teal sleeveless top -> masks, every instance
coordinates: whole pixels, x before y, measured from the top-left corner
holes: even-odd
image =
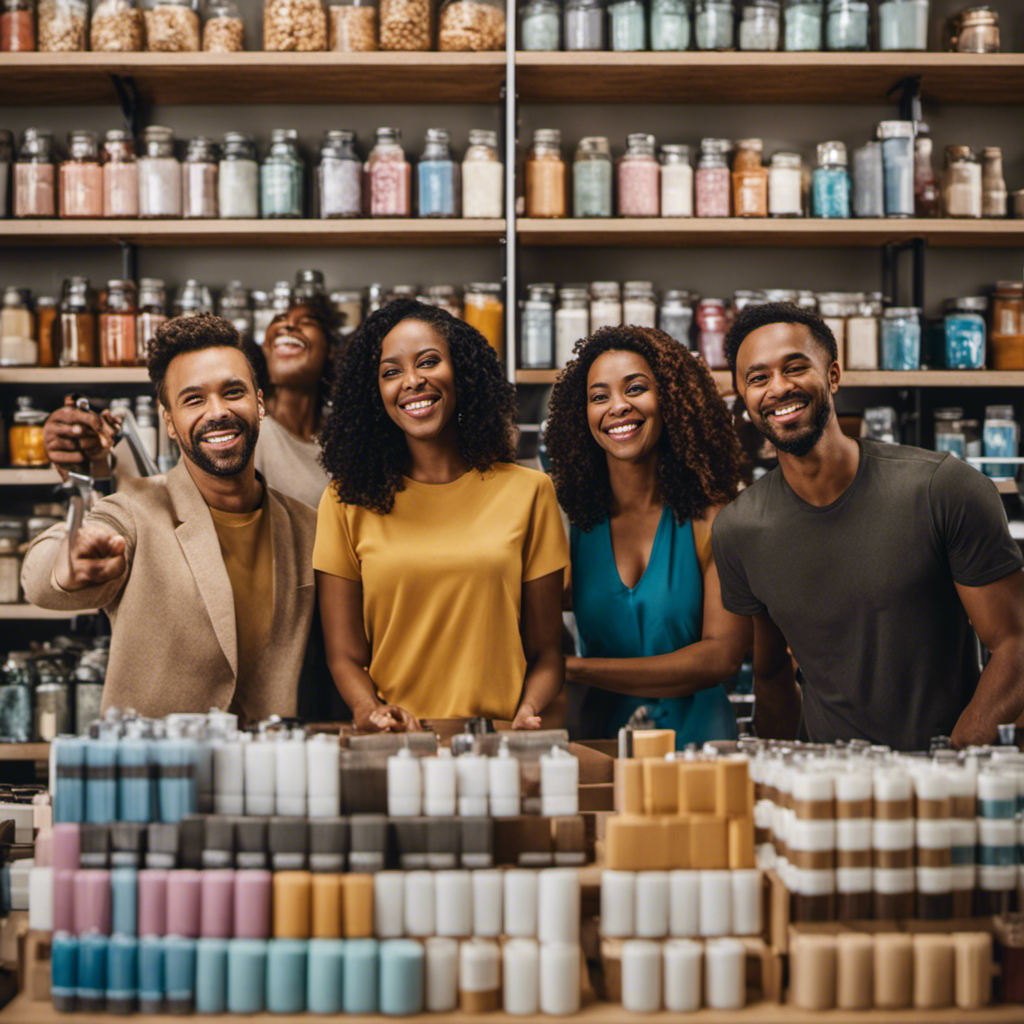
[[[662,512],[646,572],[632,589],[622,583],[614,558],[609,521],[607,517],[589,532],[570,529],[573,601],[582,657],[629,658],[666,654],[702,639],[703,579],[696,551],[692,523],[678,524],[668,506]],[[588,687],[582,706],[582,724],[587,737],[613,737],[639,706],[646,706],[658,727],[675,729],[677,747],[718,739],[731,739],[737,736],[734,714],[723,686],[718,685],[684,698],[649,698],[625,695]]]

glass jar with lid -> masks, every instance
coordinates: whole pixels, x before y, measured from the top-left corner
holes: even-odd
[[[32,0],[0,0],[0,52],[30,52],[36,50],[35,26]]]
[[[35,128],[27,128],[23,134],[13,171],[14,191],[13,214],[15,218],[40,218],[56,216],[56,176],[53,152],[53,136],[51,131]]]
[[[4,289],[2,307],[0,307],[0,366],[33,366],[38,364],[39,352],[31,301],[30,289],[9,286]]]
[[[88,3],[84,0],[39,0],[37,8],[37,43],[39,52],[76,52],[85,50],[87,41]]]
[[[774,51],[779,49],[780,29],[780,0],[743,0],[741,18],[738,29],[739,50],[744,51]]]
[[[929,0],[882,0],[878,9],[879,31],[879,49],[883,51],[923,51],[928,49],[928,32]]]
[[[16,407],[8,433],[8,443],[10,464],[15,467],[37,467],[50,465],[43,438],[43,427],[47,418],[47,413],[33,407],[31,398],[27,396],[19,396],[16,400]]]
[[[831,51],[863,51],[869,49],[870,41],[869,33],[870,19],[870,10],[867,0],[828,0],[828,14],[826,30],[827,49]]]
[[[577,218],[612,217],[612,165],[609,142],[606,137],[586,137],[581,139],[576,150],[573,168],[573,216]]]
[[[846,293],[823,292],[817,295],[819,314],[834,335],[836,341],[840,365],[845,365],[846,328],[847,318],[856,312],[859,296]]]
[[[919,123],[914,145],[914,179],[915,213],[916,217],[929,218],[939,216],[941,209],[941,195],[937,177],[932,166],[932,140],[929,134],[927,125]]]
[[[563,25],[564,43],[566,51],[600,51],[605,49],[605,13],[603,0],[564,0],[564,12]]]
[[[53,367],[57,365],[56,344],[58,299],[51,296],[41,296],[36,299],[36,316],[38,351],[38,366],[43,367]]]
[[[293,303],[293,294],[291,284],[287,281],[276,281],[272,290],[271,297],[272,307],[276,315],[282,314],[287,312]]]
[[[142,131],[143,149],[137,160],[139,191],[139,217],[144,218],[177,218],[181,216],[182,202],[181,166],[174,153],[174,132],[167,127],[151,126]]]
[[[365,172],[368,185],[369,203],[368,215],[372,217],[407,217],[411,215],[411,169],[401,144],[401,132],[395,128],[377,128],[376,141],[367,161]]]
[[[986,351],[986,317],[988,310],[988,299],[984,295],[955,298],[948,303],[944,318],[944,337],[945,341],[944,366],[949,369],[985,369]]]
[[[97,218],[103,216],[103,199],[102,172],[99,161],[97,132],[86,130],[76,130],[68,133],[69,157],[61,163],[59,178],[59,209],[61,218]]]
[[[786,0],[785,15],[784,48],[789,52],[812,51],[821,51],[823,43],[824,0]]]
[[[245,132],[229,132],[224,135],[218,173],[218,206],[221,219],[254,219],[259,217],[259,170],[254,136]]]
[[[251,300],[253,312],[254,332],[254,340],[256,344],[262,346],[264,342],[267,329],[276,315],[271,296],[265,290],[255,289],[251,291]]]
[[[731,176],[727,160],[727,155],[731,148],[731,143],[724,139],[705,138],[701,143],[701,151],[695,176],[696,217],[729,217],[731,212]]]
[[[145,361],[149,343],[154,337],[159,327],[167,321],[167,307],[166,288],[163,280],[152,278],[140,278],[139,283],[138,313],[136,320],[136,359],[141,366]]]
[[[274,129],[271,134],[271,145],[260,169],[261,193],[261,214],[263,218],[301,218],[304,211],[304,162],[298,147],[298,132],[294,129]]]
[[[144,0],[144,14],[146,47],[149,52],[198,52],[200,48],[200,26],[194,0]]]
[[[528,288],[528,297],[523,304],[522,319],[522,338],[520,356],[520,366],[525,369],[544,369],[552,367],[554,363],[554,306],[555,286],[551,284],[530,284]]]
[[[738,140],[732,175],[734,214],[738,217],[767,217],[768,170],[763,166],[762,154],[763,146],[761,138]]]
[[[879,361],[879,323],[883,308],[882,297],[879,292],[858,296],[856,307],[846,319],[846,339],[845,368],[853,370],[877,370]]]
[[[878,134],[882,144],[885,208],[887,217],[912,217],[915,211],[914,192],[914,145],[915,127],[912,121],[883,121],[878,124]]]
[[[557,0],[527,0],[520,9],[520,48],[525,51],[556,51],[560,49],[561,9]]]
[[[996,284],[992,304],[990,342],[991,352],[990,361],[993,369],[1024,369],[1024,285],[1019,281],[1001,281]]]
[[[138,353],[136,339],[137,294],[134,282],[127,280],[110,280],[108,284],[106,297],[99,316],[100,348],[100,363],[106,367],[124,367],[138,365]]]
[[[341,320],[340,329],[342,335],[349,335],[361,324],[364,315],[365,297],[363,289],[342,289],[330,293],[330,300]],[[460,302],[458,315],[461,317],[462,310]]]
[[[1002,151],[999,146],[987,146],[982,150],[982,217],[1005,218],[1007,214],[1007,191],[1003,172]]]
[[[999,14],[989,6],[977,6],[965,9],[954,16],[950,23],[948,33],[949,49],[956,52],[981,54],[1000,52]]]
[[[135,152],[134,140],[130,132],[117,129],[106,131],[102,154],[103,216],[114,218],[133,218],[138,216],[139,208],[138,169]]]
[[[846,219],[850,217],[850,179],[847,167],[847,153],[845,144],[839,141],[828,141],[817,146],[818,165],[812,177],[812,208],[814,217],[829,219]]]
[[[58,315],[57,328],[54,334],[57,362],[61,366],[73,367],[94,366],[97,362],[97,317],[94,297],[87,277],[77,276],[64,280]]]
[[[798,217],[803,215],[803,174],[802,159],[798,153],[781,152],[773,154],[768,172],[768,214],[773,217]]]
[[[314,268],[307,268],[297,270],[295,277],[295,284],[292,290],[292,304],[297,305],[321,297],[326,297],[326,287],[323,272]]]
[[[693,170],[690,163],[690,146],[682,144],[664,144],[661,148],[661,217],[692,217],[694,187]]]
[[[658,328],[684,346],[689,347],[693,316],[693,311],[688,291],[677,289],[669,289],[664,292],[658,314]]]
[[[465,322],[476,328],[497,352],[499,360],[503,358],[504,346],[504,304],[502,298],[502,287],[500,283],[478,283],[467,284],[464,297],[464,316]]]
[[[698,351],[710,370],[728,369],[724,345],[728,322],[724,300],[717,298],[706,298],[698,301],[695,316],[698,329]]]
[[[559,288],[559,306],[555,313],[555,363],[558,368],[563,367],[572,359],[575,343],[589,334],[589,298],[587,284],[570,284]]]
[[[491,52],[505,49],[505,13],[504,0],[442,0],[439,17],[438,38],[438,49],[442,52]]]
[[[982,167],[970,147],[958,145],[946,146],[942,193],[945,215],[951,217],[978,218],[982,217]]]
[[[912,307],[890,307],[884,311],[881,334],[881,370],[916,370],[920,368],[921,348],[921,309]]]
[[[388,51],[430,51],[433,31],[433,7],[430,0],[380,0],[380,49]]]
[[[727,50],[733,48],[734,28],[734,16],[732,0],[696,0],[696,10],[694,22],[694,34],[697,49],[705,51],[714,50]]]
[[[90,49],[95,52],[140,52],[143,48],[143,16],[137,5],[137,0],[97,0],[93,9],[90,30]]]
[[[646,17],[643,0],[611,0],[608,5],[610,46],[611,50],[622,52],[641,51],[646,49]]]
[[[362,161],[355,149],[356,135],[354,131],[340,129],[326,131],[320,150],[320,157],[317,173],[317,193],[320,219],[333,219],[357,217],[362,214]]]
[[[327,49],[327,15],[320,0],[265,0],[263,15],[264,50],[277,52],[292,51],[322,51]]]
[[[251,341],[253,337],[254,323],[249,293],[240,280],[229,281],[219,297],[217,303],[217,314],[232,323],[243,339]]]
[[[592,333],[602,327],[609,326],[621,326],[623,322],[623,313],[620,287],[618,282],[592,282],[590,286],[590,332]]]
[[[657,303],[653,283],[649,281],[628,281],[623,284],[622,292],[623,298],[622,314],[624,324],[655,328],[657,317]]]
[[[469,144],[462,165],[462,215],[466,218],[502,218],[504,206],[504,166],[498,155],[496,131],[472,128],[469,133]]]
[[[214,313],[214,305],[209,288],[195,279],[187,279],[178,291],[172,306],[173,317],[192,316],[205,312]],[[290,295],[290,285],[284,281],[285,287]]]
[[[660,212],[660,166],[655,155],[655,139],[653,135],[641,133],[627,135],[626,151],[618,164],[618,186],[619,214],[624,217],[658,217]]]
[[[240,52],[245,51],[244,30],[244,23],[238,3],[234,0],[207,0],[202,36],[202,48],[204,52],[215,52],[219,53]]]
[[[691,38],[691,0],[651,0],[650,11],[650,43],[652,51],[685,51],[689,49]]]
[[[963,407],[949,407],[947,408],[936,408],[934,414],[935,436],[935,450],[941,452],[948,452],[961,459],[966,457],[966,439],[962,425],[963,417]]]
[[[425,147],[416,168],[417,188],[417,212],[419,217],[432,218],[448,218],[457,217],[459,213],[459,165],[453,160],[450,148],[448,131],[440,128],[428,128],[426,134]]]
[[[983,442],[985,459],[1002,457],[1017,458],[1019,453],[1020,433],[1012,405],[991,405],[986,407],[983,429]],[[1000,463],[987,461],[982,464],[983,472],[992,479],[1016,479],[1018,465],[1014,463]]]
[[[182,170],[182,203],[183,217],[189,219],[212,219],[219,217],[218,192],[218,155],[217,146],[213,139],[199,135],[189,141]]]
[[[566,197],[565,164],[561,155],[561,132],[556,129],[537,129],[534,133],[532,147],[527,156],[525,167],[526,215],[532,218],[560,218],[566,216]]]
[[[370,52],[378,50],[378,21],[377,0],[332,0],[328,6],[329,26],[329,36],[328,49],[335,52]]]

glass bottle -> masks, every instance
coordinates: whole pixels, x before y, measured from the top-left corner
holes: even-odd
[[[612,165],[609,142],[606,137],[586,137],[581,139],[576,151],[573,167],[573,216],[579,218],[612,217]]]
[[[706,298],[698,301],[695,318],[698,328],[698,351],[710,370],[728,369],[724,344],[728,323],[724,301],[717,298]]]
[[[779,0],[743,0],[742,15],[738,30],[739,50],[744,51],[774,51],[779,49],[780,29],[780,7]]]
[[[1002,152],[1001,147],[989,146],[982,150],[982,217],[1005,218],[1007,214],[1007,191],[1003,171]]]
[[[920,368],[921,345],[921,309],[912,307],[890,307],[884,311],[882,323],[881,342],[881,370],[916,370]]]
[[[0,5],[0,52],[30,52],[36,49],[35,29],[32,0],[1,0]]]
[[[823,44],[824,0],[786,0],[785,13],[784,48],[789,52],[812,51],[821,51]]]
[[[693,217],[694,172],[690,162],[690,146],[682,144],[666,144],[661,146],[661,217]]]
[[[646,18],[643,0],[613,0],[608,5],[610,43],[612,51],[625,52],[646,50]]]
[[[916,217],[929,218],[940,216],[941,196],[937,177],[932,166],[932,141],[928,133],[928,126],[919,123],[914,152],[914,179],[915,213]]]
[[[99,163],[98,138],[96,131],[76,130],[69,133],[69,157],[60,164],[59,183],[59,208],[61,218],[97,218],[103,216],[103,200],[102,171]]]
[[[328,8],[329,22],[329,36],[328,49],[337,52],[370,52],[378,50],[378,14],[376,0],[332,0]]]
[[[693,316],[689,293],[685,290],[668,289],[664,293],[658,315],[658,328],[683,345],[689,347]]]
[[[853,212],[856,217],[885,217],[884,168],[882,144],[877,141],[870,141],[853,152]]]
[[[202,34],[202,48],[204,52],[215,52],[219,53],[240,52],[245,51],[244,30],[244,21],[236,0],[208,0]]]
[[[650,43],[652,51],[685,51],[689,49],[691,38],[691,0],[650,0]]]
[[[886,217],[912,217],[914,213],[914,123],[910,121],[883,121],[878,124],[878,133],[882,144]]]
[[[812,180],[812,208],[814,217],[830,219],[845,219],[850,217],[850,180],[847,168],[847,154],[845,144],[837,141],[821,143],[817,148],[818,166],[814,172]]]
[[[1019,426],[1016,422],[1012,405],[986,405],[983,429],[984,454],[986,458],[1001,457],[1017,458],[1019,453],[1020,435]],[[1002,463],[984,462],[982,466],[984,474],[993,479],[1015,479],[1019,467],[1014,463]]]
[[[23,134],[14,169],[14,193],[13,214],[15,218],[43,218],[56,216],[56,177],[53,154],[53,137],[51,131],[29,127]]]
[[[504,307],[501,283],[471,283],[467,285],[464,298],[464,316],[465,322],[476,328],[497,352],[499,360],[503,359],[504,345]]]
[[[625,217],[658,217],[660,212],[660,166],[655,155],[655,139],[653,135],[638,133],[628,135],[626,151],[618,164],[618,185],[619,215]]]
[[[652,328],[656,326],[657,312],[657,305],[653,283],[648,281],[631,281],[623,283],[623,323]]]
[[[869,32],[870,12],[867,0],[829,0],[826,33],[827,49],[831,51],[861,51],[869,49]]]
[[[57,365],[57,357],[56,350],[59,343],[57,336],[58,299],[50,296],[39,296],[36,301],[36,316],[38,351],[38,366],[43,367],[53,367]]]
[[[249,292],[240,281],[235,280],[228,283],[218,299],[217,306],[218,315],[232,323],[243,339],[251,341],[253,337],[254,327],[253,312],[251,306]]]
[[[556,51],[560,49],[561,10],[556,0],[529,0],[520,9],[520,48],[525,51]]]
[[[224,135],[218,174],[218,206],[221,219],[255,219],[259,217],[259,171],[255,141],[249,132],[229,132]]]
[[[802,159],[798,153],[779,152],[772,156],[768,174],[768,214],[774,217],[798,217],[803,215],[803,172]]]
[[[378,128],[376,132],[376,143],[369,155],[365,169],[369,202],[368,214],[372,217],[407,217],[411,215],[411,169],[401,145],[401,132],[394,128]]]
[[[9,461],[13,467],[38,467],[50,465],[43,438],[43,427],[47,418],[47,413],[33,407],[30,396],[19,396],[16,400],[17,407],[12,417],[12,424],[8,432]]]
[[[732,0],[696,0],[696,11],[694,27],[696,46],[697,50],[727,50],[733,48],[734,27],[734,17]]]
[[[356,132],[348,130],[328,130],[321,145],[317,175],[319,215],[321,219],[332,219],[358,217],[362,212],[362,162],[355,148]]]
[[[167,307],[166,288],[163,280],[152,278],[140,278],[139,283],[139,293],[138,312],[136,320],[136,362],[141,365],[145,363],[149,343],[154,337],[159,327],[167,321]]]
[[[957,145],[946,146],[943,182],[943,204],[945,215],[949,217],[978,218],[982,217],[982,168],[970,147]]]
[[[210,219],[218,217],[218,156],[216,143],[210,138],[199,136],[189,140],[182,170],[182,199],[183,217],[189,219]]]
[[[261,217],[266,218],[302,218],[304,210],[304,162],[298,148],[298,132],[294,129],[274,129],[271,134],[271,145],[260,169],[261,193]]]
[[[139,189],[139,216],[143,218],[176,218],[181,216],[182,187],[181,182],[181,166],[174,154],[174,135],[170,128],[152,126],[142,130],[143,149],[137,161]]]
[[[745,139],[737,141],[737,150],[734,158],[732,178],[734,214],[738,217],[767,217],[768,170],[763,166],[762,156],[763,144],[761,139]]]
[[[986,361],[986,315],[988,311],[988,299],[982,295],[953,299],[948,303],[944,318],[944,364],[947,369],[984,369]]]
[[[126,280],[110,280],[108,284],[106,299],[99,316],[100,348],[100,364],[106,367],[121,367],[137,365],[136,325],[137,307],[136,288],[134,282]]]
[[[563,25],[564,43],[566,51],[600,51],[605,49],[605,14],[603,0],[564,0],[564,12]]]
[[[87,41],[88,3],[84,0],[40,0],[37,10],[37,43],[39,52],[76,52],[85,50]]]
[[[522,340],[520,356],[520,366],[525,369],[544,369],[552,367],[554,363],[554,302],[555,288],[554,284],[530,284],[528,288],[528,299],[523,303],[522,324]]]
[[[200,34],[199,19],[193,0],[145,0],[143,14],[145,25],[146,49],[151,52],[198,52],[200,48]]]
[[[95,305],[88,278],[75,276],[64,280],[59,308],[57,329],[55,333],[57,362],[59,366],[70,367],[94,366],[97,362],[97,319]]]
[[[97,0],[92,12],[90,31],[90,49],[95,52],[140,52],[144,44],[143,17],[137,5],[137,0]]]
[[[106,132],[102,156],[103,216],[114,218],[133,218],[139,215],[139,202],[138,168],[136,159],[134,141],[130,132],[114,129]]]
[[[605,326],[621,326],[623,322],[623,313],[620,288],[618,282],[592,282],[590,286],[590,332],[592,333]]]
[[[949,452],[962,460],[966,454],[966,436],[962,425],[963,417],[963,407],[950,407],[948,408],[936,408],[934,413],[935,433],[935,450],[941,452]]]
[[[879,31],[879,50],[884,51],[923,51],[928,49],[928,30],[929,0],[882,0],[878,9]]]
[[[417,211],[419,217],[432,218],[450,218],[459,216],[459,165],[453,160],[450,149],[448,130],[430,127],[426,132],[425,148],[417,166]]]
[[[525,162],[526,216],[533,218],[560,218],[566,216],[566,199],[565,164],[560,153],[561,135],[558,129],[538,129],[534,131],[533,144]]]
[[[729,217],[731,212],[731,176],[726,157],[731,148],[730,141],[723,139],[706,138],[701,141],[701,151],[695,176],[696,217]]]
[[[4,289],[2,307],[0,307],[0,366],[33,366],[38,364],[39,350],[35,334],[35,324],[31,303],[31,294],[29,289],[9,286]]]
[[[589,299],[587,286],[583,284],[564,285],[559,290],[559,307],[555,313],[555,365],[560,368],[565,366],[572,357],[574,347],[577,341],[586,337],[589,333]]]
[[[496,131],[472,128],[469,133],[469,144],[462,165],[462,215],[466,218],[502,218],[504,206],[504,167],[498,155]]]

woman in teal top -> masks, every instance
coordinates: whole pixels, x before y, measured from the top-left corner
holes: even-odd
[[[583,726],[587,736],[612,736],[644,705],[658,726],[676,730],[677,746],[736,736],[735,718],[721,682],[736,674],[752,640],[749,620],[724,610],[710,543],[711,523],[718,509],[735,495],[739,483],[741,453],[730,414],[704,364],[669,336],[652,328],[608,327],[581,341],[552,393],[546,439],[556,491],[571,524],[571,596],[580,638],[580,657],[567,658],[566,679],[588,686],[583,705]]]

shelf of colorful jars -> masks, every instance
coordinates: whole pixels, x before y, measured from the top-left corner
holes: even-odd
[[[964,104],[1018,104],[1024,101],[1024,54],[990,54],[862,52],[520,52],[516,54],[516,90],[522,102],[645,103],[883,103],[892,87],[907,77],[920,76],[924,101]]]
[[[19,105],[108,104],[119,102],[112,75],[132,77],[143,102],[159,104],[218,104],[313,103],[499,103],[505,79],[505,52],[489,53],[374,52],[358,53],[312,52],[175,53],[31,53],[4,53],[0,66],[0,96],[17,97]]]
[[[42,468],[0,468],[0,486],[46,486],[59,484],[61,479],[57,471],[50,467]]]
[[[123,242],[144,246],[246,245],[279,246],[470,245],[496,242],[505,237],[505,221],[494,219],[383,219],[356,218],[352,219],[164,220],[129,220],[13,219],[0,221],[0,244],[40,246],[73,244],[92,245],[113,245]]]
[[[24,367],[0,367],[0,385],[48,384],[53,385],[82,384],[149,384],[149,377],[146,367],[49,367],[28,366]]]
[[[98,610],[94,609],[75,611],[57,611],[40,608],[30,604],[0,604],[0,620],[65,620],[84,615],[99,614]]]
[[[937,247],[1024,247],[1024,219],[1009,220],[888,218],[880,219],[756,218],[604,218],[526,219],[517,220],[517,234],[521,244],[543,246],[605,246],[636,247],[693,246],[724,247],[750,246],[836,248],[868,247],[920,238]]]

